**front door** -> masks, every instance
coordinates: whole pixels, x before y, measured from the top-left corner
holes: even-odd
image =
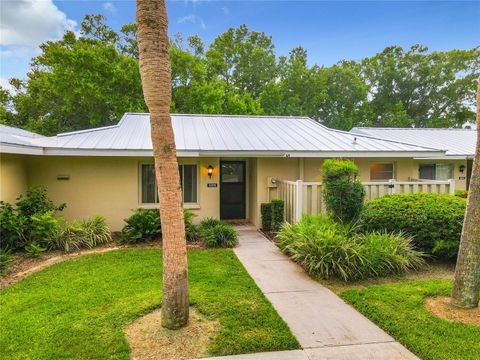
[[[220,215],[221,219],[246,219],[246,186],[245,161],[220,161]]]

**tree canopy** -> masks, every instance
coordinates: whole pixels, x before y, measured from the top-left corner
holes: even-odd
[[[376,55],[356,61],[343,60],[330,67],[308,64],[307,50],[300,46],[291,50],[287,56],[277,56],[272,38],[266,34],[250,30],[245,24],[235,29],[231,28],[221,34],[207,47],[198,35],[186,37],[177,34],[171,41],[170,56],[172,71],[172,112],[181,113],[300,115],[312,117],[327,126],[344,130],[357,126],[436,127],[459,127],[468,122],[474,123],[475,80],[480,74],[480,48],[439,52],[431,52],[424,46],[414,44],[409,50],[398,46],[389,46]],[[102,15],[85,15],[79,35],[67,30],[61,40],[46,42],[40,46],[41,54],[33,59],[26,79],[10,79],[11,90],[0,88],[0,122],[49,135],[62,132],[115,124],[125,111],[147,112],[143,97],[138,66],[137,28],[135,24],[125,24],[118,33],[110,28]]]

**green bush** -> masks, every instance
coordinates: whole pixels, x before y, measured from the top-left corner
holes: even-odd
[[[298,222],[294,224],[285,223],[277,235],[278,246],[295,261],[305,268],[308,273],[327,279],[334,277],[347,281],[404,272],[410,269],[415,269],[423,265],[423,253],[414,250],[411,244],[411,240],[400,235],[375,233],[365,234],[358,234],[353,226],[334,222],[331,218],[320,215],[306,215]]]
[[[48,198],[46,188],[40,186],[28,188],[25,195],[20,195],[17,199],[16,205],[18,214],[29,217],[35,214],[50,212],[62,211],[66,207],[65,203],[58,206],[54,205],[53,201]]]
[[[25,252],[27,255],[28,256],[33,258],[38,257],[44,252],[48,249],[34,242],[31,242],[25,246]]]
[[[262,230],[266,231],[270,231],[272,229],[271,224],[272,226],[272,204],[270,203],[262,203],[261,206],[261,222]]]
[[[161,235],[161,226],[159,209],[144,209],[140,208],[133,211],[133,214],[128,218],[124,220],[126,224],[123,228],[120,234],[120,241],[128,243],[146,242],[151,241],[157,238]]]
[[[44,213],[37,213],[31,216],[30,221],[30,227],[29,240],[30,244],[41,246],[51,249],[56,247],[57,241],[60,234],[61,223],[63,219],[59,217],[54,217],[54,210],[50,210]]]
[[[367,202],[361,217],[361,226],[364,231],[395,232],[402,232],[413,237],[415,246],[425,252],[446,258],[455,258],[458,250],[466,205],[466,200],[455,196],[426,193],[417,193],[415,194],[397,194],[389,195]]]
[[[24,230],[26,221],[26,217],[22,216],[18,216],[12,206],[8,203],[0,202],[0,249],[13,251],[24,247],[26,242],[24,235]]]
[[[284,201],[280,199],[273,199],[271,202],[271,227],[272,231],[277,232],[279,231],[281,227],[284,222]]]
[[[224,223],[220,222],[215,225],[210,224],[207,226],[201,226],[201,237],[203,241],[207,247],[233,247],[237,244],[238,240],[238,234],[236,230],[231,225]]]
[[[91,248],[111,241],[111,233],[107,225],[104,217],[100,216],[95,216],[91,218],[83,220],[76,220],[65,223],[59,232],[56,242],[56,247],[66,252],[77,251],[83,248]]]
[[[3,275],[13,262],[13,258],[10,254],[10,250],[4,249],[5,248],[0,248],[0,275]]]
[[[200,237],[199,228],[197,225],[193,224],[193,219],[196,215],[192,212],[186,209],[184,211],[184,217],[185,231],[186,241],[189,242],[196,242],[200,240]]]
[[[329,159],[324,161],[322,166],[323,180],[323,195],[327,211],[331,213],[335,220],[344,223],[348,223],[356,221],[360,215],[362,210],[365,194],[365,190],[360,181],[356,180],[358,173],[358,167],[351,161]]]
[[[217,225],[221,224],[225,224],[225,222],[221,220],[211,217],[207,217],[209,218],[204,218],[200,223],[200,229],[203,230],[204,230],[208,228],[214,227]]]

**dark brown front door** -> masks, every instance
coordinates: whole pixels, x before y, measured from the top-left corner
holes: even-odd
[[[246,219],[246,186],[245,161],[220,161],[220,215],[221,219]]]

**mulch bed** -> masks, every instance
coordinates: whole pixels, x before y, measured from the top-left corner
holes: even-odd
[[[454,307],[450,305],[451,297],[433,297],[427,299],[425,303],[425,308],[434,315],[442,319],[455,322],[460,322],[465,324],[474,325],[480,326],[480,308],[468,309],[462,309]]]

